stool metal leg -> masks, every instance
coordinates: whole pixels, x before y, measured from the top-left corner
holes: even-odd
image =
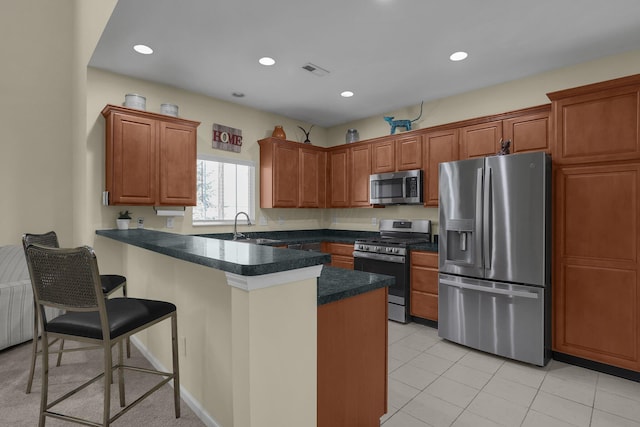
[[[37,305],[34,299],[34,325],[33,334],[32,351],[30,368],[28,380],[27,384],[26,395],[31,393],[35,370],[35,366],[37,362],[37,356],[42,350],[38,350],[39,321],[39,317]],[[64,348],[64,340],[60,340],[60,342],[56,366],[60,366],[61,362],[62,355]],[[55,343],[55,339],[51,344]],[[43,345],[41,342],[41,346]]]
[[[34,318],[33,339],[32,348],[31,361],[26,393],[28,395],[31,391],[35,369],[36,360],[38,351],[37,349],[38,345],[38,308],[34,298]]]
[[[131,350],[130,339],[129,335],[126,339],[126,352],[127,358],[130,358],[131,356]],[[127,283],[125,282],[122,287],[123,295],[126,299],[127,295]]]
[[[174,376],[173,380],[174,394],[175,418],[180,418],[180,387],[179,374],[178,351],[177,324],[177,313],[174,312],[171,318],[172,340],[172,352],[173,370]]]
[[[42,378],[41,401],[39,420],[39,427],[45,427],[45,411],[47,410],[48,394],[48,385],[49,363],[48,364],[49,352],[48,338],[47,333],[43,331],[42,336],[42,348],[41,352],[42,356]]]
[[[108,426],[110,418],[110,406],[112,370],[113,363],[112,358],[112,348],[110,344],[108,339],[103,341],[104,352],[104,374],[103,381],[104,385],[103,406],[103,426]]]
[[[122,368],[123,364],[123,344],[121,339],[118,343],[118,376],[119,388],[120,406],[123,407],[126,405],[125,398],[124,369]]]

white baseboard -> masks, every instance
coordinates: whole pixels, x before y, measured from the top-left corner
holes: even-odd
[[[182,399],[202,422],[209,427],[223,427],[216,422],[214,418],[209,415],[198,401],[181,385],[180,390],[180,395]],[[147,360],[152,364],[155,369],[166,372],[171,372],[159,362],[135,336],[131,337],[131,341]],[[173,380],[168,384],[173,388]]]

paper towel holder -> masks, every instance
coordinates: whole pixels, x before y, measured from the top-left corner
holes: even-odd
[[[176,217],[174,216],[184,217],[186,209],[186,207],[165,207],[159,206],[161,207],[152,206],[157,216],[167,216]]]

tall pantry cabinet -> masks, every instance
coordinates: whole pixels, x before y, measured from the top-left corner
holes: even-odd
[[[553,328],[553,349],[557,352],[634,371],[640,371],[640,82],[640,75],[547,94],[552,101],[555,141],[552,152],[554,161]]]

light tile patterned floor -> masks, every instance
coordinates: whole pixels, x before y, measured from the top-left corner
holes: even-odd
[[[438,337],[436,329],[415,323],[404,325],[389,321],[389,376],[388,413],[381,419],[383,427],[486,427],[504,426],[511,427],[640,427],[640,383],[626,380],[553,360],[545,368],[541,368],[480,352],[442,340]]]

